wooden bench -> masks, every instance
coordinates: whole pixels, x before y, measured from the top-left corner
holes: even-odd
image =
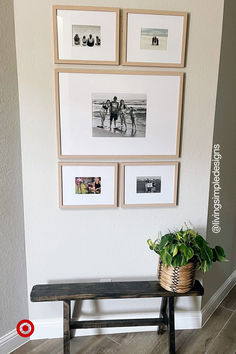
[[[125,282],[108,282],[55,284],[41,285],[37,285],[32,288],[31,295],[31,301],[35,302],[52,301],[63,301],[64,311],[64,354],[70,354],[70,347],[71,331],[74,329],[91,328],[114,327],[143,326],[158,326],[158,334],[163,334],[167,325],[169,332],[169,354],[175,354],[175,335],[174,312],[174,298],[185,296],[203,296],[204,290],[199,281],[195,281],[195,284],[192,290],[184,294],[173,293],[165,290],[161,287],[158,281],[127,281]],[[116,320],[97,320],[75,321],[71,319],[71,301],[75,300],[110,299],[145,298],[152,298],[154,297],[162,297],[162,299],[159,318],[122,319]],[[167,304],[168,306],[168,315],[167,312]]]

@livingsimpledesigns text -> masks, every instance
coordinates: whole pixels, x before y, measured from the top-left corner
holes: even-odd
[[[220,212],[222,207],[221,202],[221,187],[220,180],[221,166],[221,162],[222,156],[220,152],[220,144],[214,144],[213,148],[212,169],[211,174],[212,172],[212,176],[213,194],[212,198],[213,200],[213,211],[212,218],[213,216],[212,223],[211,221],[212,226],[211,228],[213,233],[218,233],[221,231],[220,220]]]

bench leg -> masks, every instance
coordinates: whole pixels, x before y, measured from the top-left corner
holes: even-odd
[[[175,330],[174,307],[174,297],[169,297],[169,319],[168,323],[169,331],[169,353],[171,354],[175,354]]]
[[[167,307],[167,299],[166,297],[162,297],[160,312],[160,318],[163,318],[165,321],[167,325],[167,321],[168,323],[167,319],[168,319],[166,311]],[[159,335],[163,334],[165,331],[165,324],[160,324],[158,328],[158,333],[157,331],[158,335]]]
[[[70,301],[65,301],[63,302],[64,320],[63,324],[64,338],[63,336],[64,344],[64,354],[70,354]]]

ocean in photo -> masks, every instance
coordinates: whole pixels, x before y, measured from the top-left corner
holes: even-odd
[[[140,43],[140,49],[153,50],[167,50],[168,34],[168,30],[166,29],[145,28],[144,28],[141,28]],[[152,45],[152,39],[153,37],[157,37],[160,44],[156,45]]]
[[[142,94],[138,95],[128,94],[120,94],[116,93],[112,95],[110,94],[104,94],[101,98],[101,94],[94,94],[92,102],[92,136],[95,137],[146,137],[146,126],[147,106],[147,102],[146,95]],[[100,113],[103,104],[108,98],[111,102],[116,95],[119,103],[121,99],[124,99],[127,110],[125,117],[127,126],[127,130],[125,130],[125,126],[121,127],[121,120],[119,115],[116,124],[116,130],[114,127],[114,122],[112,122],[112,126],[110,130],[110,114],[111,113],[107,112],[104,123],[104,128],[101,128],[101,118]],[[132,129],[132,125],[131,118],[129,112],[129,107],[133,107],[135,118],[136,126],[136,130]]]

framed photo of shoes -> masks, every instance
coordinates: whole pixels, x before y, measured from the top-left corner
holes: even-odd
[[[54,51],[55,63],[72,64],[94,64],[119,65],[119,8],[90,7],[82,6],[64,6],[54,5],[53,10],[54,36]]]

